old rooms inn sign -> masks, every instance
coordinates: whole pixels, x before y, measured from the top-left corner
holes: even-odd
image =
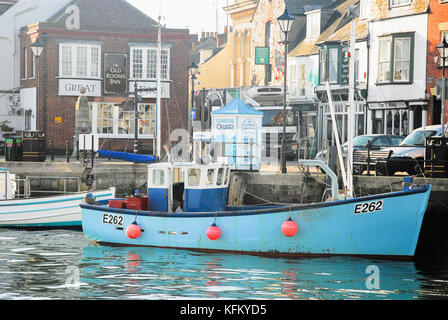
[[[104,93],[107,94],[122,94],[127,92],[127,54],[105,53],[104,58],[104,73],[103,77]],[[92,97],[102,97],[101,87],[102,81],[99,79],[67,79],[59,78],[59,96],[79,96],[79,90],[84,87],[85,91],[85,96]]]
[[[121,94],[127,92],[127,56],[124,54],[106,53],[104,59],[104,94]]]

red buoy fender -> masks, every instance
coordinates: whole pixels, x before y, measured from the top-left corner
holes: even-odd
[[[221,231],[219,227],[214,223],[210,226],[209,226],[206,232],[207,237],[211,240],[218,240],[221,235]]]
[[[281,232],[286,236],[288,237],[292,237],[296,235],[298,231],[298,227],[297,223],[290,218],[289,219],[284,221],[282,224],[281,228]]]
[[[126,233],[127,237],[131,239],[135,239],[139,237],[141,234],[141,229],[139,225],[134,221],[132,224],[128,225],[128,226],[126,229]]]

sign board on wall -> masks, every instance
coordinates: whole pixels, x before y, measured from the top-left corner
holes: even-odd
[[[127,54],[105,53],[104,58],[104,94],[121,94],[127,92]]]
[[[255,64],[260,65],[268,65],[270,60],[270,58],[269,60],[270,54],[269,47],[255,47]]]
[[[160,98],[169,99],[170,97],[170,82],[167,82],[161,81],[160,92]],[[137,88],[140,89],[156,88],[157,84],[156,81],[137,81]],[[142,96],[142,98],[156,98],[156,92],[155,90],[153,91],[142,91],[138,92],[138,95]],[[130,95],[131,96],[133,96],[134,86],[135,81],[129,81]]]
[[[86,89],[85,96],[92,97],[101,97],[101,80],[77,79],[59,79],[59,96],[79,96],[80,92],[79,91],[82,87]]]

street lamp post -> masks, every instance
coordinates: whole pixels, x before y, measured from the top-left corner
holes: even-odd
[[[445,66],[446,60],[448,56],[448,43],[446,37],[444,36],[441,43],[438,45],[436,47],[440,56],[442,60],[442,76],[441,107],[441,116],[442,132],[442,136],[445,136],[444,125],[445,127],[445,101],[446,97],[445,86]]]
[[[40,65],[40,59],[39,59],[45,47],[45,45],[40,42],[38,37],[30,46],[32,50],[33,54],[36,58],[37,61],[36,66],[37,71],[36,88],[36,130],[39,131],[39,116],[38,118],[39,110],[39,101],[40,97],[39,96],[39,91],[40,71],[39,73]]]
[[[198,70],[198,68],[197,64],[193,61],[189,68],[191,80],[191,105],[190,110],[188,113],[188,125],[189,143],[191,142],[193,133],[192,130],[192,118],[191,111],[193,110],[194,106],[194,84]]]
[[[287,66],[288,44],[287,37],[288,33],[291,29],[294,19],[294,17],[289,14],[286,7],[283,14],[277,18],[281,30],[284,34],[285,57],[284,70],[284,97],[283,120],[283,132],[282,137],[281,160],[281,173],[287,173],[286,162],[286,115],[287,93]]]

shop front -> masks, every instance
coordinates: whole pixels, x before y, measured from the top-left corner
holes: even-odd
[[[417,101],[413,102],[397,101],[399,102],[391,102],[369,103],[368,106],[368,119],[369,119],[367,132],[370,134],[390,134],[406,136],[416,128],[426,125],[426,102],[421,102]]]

